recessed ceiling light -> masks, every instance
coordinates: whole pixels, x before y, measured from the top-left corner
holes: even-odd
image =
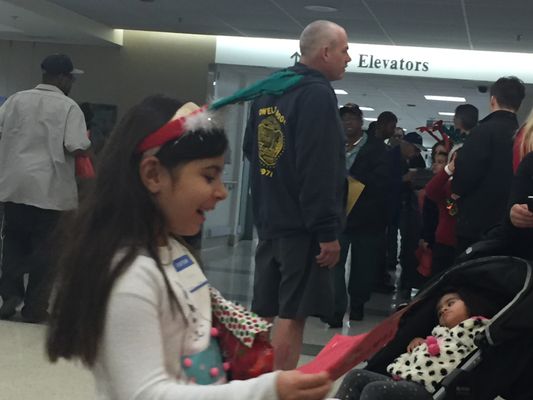
[[[456,114],[452,112],[438,112],[439,115],[446,116],[453,116]]]
[[[442,101],[457,102],[466,102],[466,99],[463,97],[443,96],[430,95],[426,95],[424,96],[426,100]]]
[[[377,118],[365,117],[364,116],[364,120],[369,121],[377,121]]]
[[[347,95],[348,93],[348,92],[342,89],[336,89],[334,90],[335,94],[340,95]]]
[[[308,5],[303,8],[309,11],[320,12],[326,13],[330,12],[334,12],[338,11],[338,9],[333,7],[328,6],[312,5]]]
[[[375,109],[374,108],[361,106],[361,107],[358,108],[362,111],[375,111]]]

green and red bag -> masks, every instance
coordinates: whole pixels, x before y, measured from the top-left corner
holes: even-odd
[[[228,380],[243,380],[253,378],[273,370],[274,352],[269,340],[269,329],[272,325],[254,313],[237,304],[225,299],[216,289],[210,288],[212,311],[212,326],[218,330],[217,338],[222,352],[223,360],[229,363]]]

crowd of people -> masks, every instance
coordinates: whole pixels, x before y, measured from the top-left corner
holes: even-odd
[[[83,110],[67,96],[76,76],[81,73],[66,55],[51,55],[42,62],[43,80],[36,88],[13,94],[0,109],[0,200],[4,205],[5,224],[0,294],[3,300],[0,319],[12,319],[21,303],[24,321],[49,323],[46,350],[51,362],[60,358],[81,360],[94,374],[99,398],[106,399],[322,399],[332,387],[327,372],[306,375],[295,370],[300,356],[306,319],[317,315],[332,328],[342,327],[346,313],[351,321],[361,321],[373,288],[390,287],[390,271],[401,265],[398,296],[409,302],[412,290],[450,268],[458,255],[487,236],[508,238],[515,254],[531,258],[533,231],[533,154],[533,114],[520,130],[516,114],[526,93],[523,83],[516,77],[501,77],[490,87],[490,114],[478,123],[478,110],[470,104],[459,105],[455,112],[453,137],[444,137],[431,148],[431,167],[426,167],[423,133],[402,131],[395,114],[386,110],[365,131],[362,110],[353,102],[339,107],[330,82],[342,79],[350,59],[346,30],[330,21],[314,21],[303,30],[300,39],[301,59],[292,67],[276,73],[254,86],[253,100],[243,146],[244,155],[249,159],[254,221],[260,241],[256,250],[252,311],[273,325],[271,341],[275,357],[272,372],[248,380],[227,382],[227,366],[220,361],[221,345],[213,340],[211,294],[198,257],[182,237],[199,235],[206,214],[228,195],[221,178],[228,141],[216,115],[216,102],[206,109],[165,96],[149,96],[126,114],[103,148],[95,178],[79,204],[74,159],[89,154],[90,145]],[[338,398],[427,398],[442,376],[431,381],[407,378],[411,358],[431,345],[427,340],[415,338],[405,354],[389,367],[391,377],[355,372],[348,374],[338,394]],[[476,311],[462,287],[444,291],[437,307],[439,323],[434,336],[481,329],[492,312]],[[429,273],[421,274],[419,253],[432,253]],[[210,382],[221,385],[200,385],[209,362]],[[61,239],[61,248],[49,245],[51,236]],[[53,290],[53,303],[49,314],[49,297]]]

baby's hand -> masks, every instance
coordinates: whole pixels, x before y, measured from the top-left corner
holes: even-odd
[[[425,339],[418,337],[416,337],[411,341],[407,347],[407,351],[410,353],[417,347],[422,344],[425,343]]]

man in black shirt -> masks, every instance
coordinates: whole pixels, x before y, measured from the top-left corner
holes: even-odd
[[[459,253],[467,249],[470,245],[479,240],[488,229],[500,223],[505,213],[513,174],[512,159],[513,137],[518,127],[516,114],[525,95],[525,88],[523,82],[515,77],[501,77],[490,88],[490,106],[492,113],[483,119],[476,127],[471,130],[455,163],[456,167],[452,184],[452,190],[458,197],[458,214],[456,230]]]

